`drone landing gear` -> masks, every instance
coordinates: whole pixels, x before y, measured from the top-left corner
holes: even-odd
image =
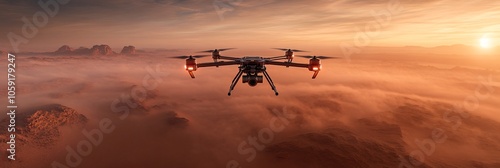
[[[195,77],[193,72],[192,71],[188,71],[188,72],[192,79],[193,78],[194,80]]]
[[[271,78],[267,72],[267,71],[264,70],[263,73],[266,78],[272,89],[275,93],[276,96],[280,95],[279,94],[277,91],[277,90]]]
[[[228,91],[228,96],[231,96],[231,92],[234,88],[241,77],[243,73],[243,70],[242,72],[241,68],[233,80],[231,85],[230,88],[229,93]]]
[[[312,77],[312,79],[315,79],[317,76],[319,72],[320,71],[315,71]]]

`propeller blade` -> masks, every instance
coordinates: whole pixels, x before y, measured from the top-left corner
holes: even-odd
[[[306,55],[308,56],[304,55],[294,55],[297,57],[308,58],[312,58],[315,56],[310,56]]]
[[[291,49],[279,48],[273,48],[271,49],[283,50],[281,51],[286,51],[290,50],[294,52],[309,52],[307,51],[295,49]]]
[[[322,59],[339,59],[342,57],[337,57],[323,56],[318,56],[315,58]]]
[[[235,49],[237,48],[223,48],[221,49],[216,49],[219,51],[225,51]],[[216,50],[207,50],[203,51],[199,51],[199,53],[211,53],[215,51]]]
[[[217,49],[220,51],[224,51],[236,49],[237,48],[225,48],[221,49]]]
[[[173,56],[175,57],[170,57],[168,58],[179,59],[186,59],[190,57],[188,56]]]
[[[193,55],[194,58],[201,58],[210,56],[212,55]]]
[[[289,50],[288,49],[282,48],[271,48],[273,49],[285,51]]]
[[[314,58],[323,59],[339,59],[340,57],[323,56],[315,56],[305,55],[307,56],[301,55],[296,55],[296,56],[304,58],[308,58],[310,59],[316,57]]]
[[[169,58],[180,59],[186,59],[192,56],[183,55],[185,56],[174,56]],[[200,58],[209,56],[211,55],[192,55],[193,58]]]
[[[288,58],[268,58],[271,60],[283,60]]]

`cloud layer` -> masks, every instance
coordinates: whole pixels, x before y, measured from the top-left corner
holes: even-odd
[[[409,159],[413,151],[423,151],[417,142],[431,138],[435,129],[443,130],[448,139],[442,143],[435,143],[435,150],[427,156],[424,152],[423,164],[436,167],[460,166],[464,165],[493,167],[497,164],[500,135],[493,133],[500,129],[497,104],[500,85],[497,72],[471,68],[457,68],[413,62],[386,60],[355,59],[349,64],[341,61],[324,61],[324,69],[316,80],[310,80],[311,73],[305,70],[281,67],[270,67],[269,71],[281,94],[277,98],[266,83],[253,88],[239,83],[230,98],[226,95],[229,83],[235,74],[234,67],[226,67],[201,69],[196,73],[197,79],[192,80],[182,68],[183,61],[174,61],[161,56],[111,57],[20,57],[18,70],[19,96],[20,107],[30,109],[49,104],[57,103],[74,109],[89,118],[85,130],[99,129],[99,122],[106,118],[110,119],[115,127],[114,131],[104,135],[103,142],[93,148],[91,154],[82,158],[81,167],[224,167],[233,160],[245,167],[282,166],[296,167],[341,165],[346,167],[383,165],[393,167],[400,164],[400,157]],[[55,145],[41,148],[27,144],[20,146],[18,155],[20,162],[11,162],[6,166],[17,167],[49,166],[55,161],[66,164],[67,146],[74,148],[85,138],[80,128],[62,126],[60,138]],[[141,86],[150,66],[154,70],[160,65],[158,71],[163,82],[147,92],[145,101],[121,101],[120,107],[129,106],[130,112],[123,120],[123,111],[116,113],[111,109],[114,100],[126,100],[136,86]],[[472,96],[483,81],[477,77],[485,77],[486,83],[496,92],[481,91],[482,98],[477,109],[468,111],[465,118],[453,106],[463,104],[465,98]],[[255,158],[247,160],[252,157],[252,153],[238,151],[242,143],[248,143],[242,150],[251,149],[249,138],[269,135],[261,135],[262,130],[271,129],[270,123],[285,126],[283,130],[274,132],[271,140],[266,143],[258,142],[266,147],[261,150],[255,147]],[[294,115],[286,121],[272,120],[284,115]]]

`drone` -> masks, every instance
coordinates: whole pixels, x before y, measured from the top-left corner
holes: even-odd
[[[293,58],[295,57],[294,52],[307,52],[302,50],[293,49],[273,48],[280,50],[285,51],[285,55],[280,56],[268,57],[267,58],[259,56],[245,56],[240,58],[229,56],[222,56],[219,52],[229,50],[236,48],[226,48],[222,49],[199,51],[205,53],[213,53],[210,55],[200,55],[178,56],[172,57],[170,58],[185,59],[185,69],[194,80],[195,76],[194,73],[199,68],[238,65],[238,72],[232,82],[228,94],[230,96],[236,85],[241,78],[243,83],[247,83],[249,86],[254,87],[259,83],[263,83],[265,77],[277,97],[279,94],[275,85],[267,71],[266,65],[270,65],[290,67],[306,68],[310,71],[314,72],[312,79],[315,79],[322,68],[321,59],[331,59],[339,57],[322,56],[298,55],[298,57],[307,58],[309,59],[309,63],[298,63],[292,62]],[[212,56],[213,62],[197,63],[196,59],[206,57],[208,56]],[[284,62],[278,60],[286,60]]]

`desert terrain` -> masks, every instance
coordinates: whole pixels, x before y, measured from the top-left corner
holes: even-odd
[[[278,167],[301,168],[348,167],[466,167],[489,168],[500,167],[500,58],[494,54],[477,54],[462,52],[449,54],[436,52],[445,48],[422,51],[417,48],[408,47],[395,49],[366,48],[362,53],[346,58],[323,61],[323,68],[317,79],[311,80],[312,73],[304,69],[268,66],[268,70],[281,95],[276,97],[266,82],[253,87],[239,82],[231,97],[227,96],[230,83],[237,71],[236,67],[202,68],[195,72],[197,79],[191,79],[183,69],[184,61],[167,58],[180,53],[168,51],[142,51],[132,55],[120,54],[111,55],[25,54],[17,54],[17,99],[19,107],[17,117],[17,158],[15,162],[9,161],[2,155],[1,167],[9,168],[28,167],[91,167],[95,168],[118,167],[174,167],[178,168],[237,167]],[[1,115],[0,149],[6,149],[8,138],[6,132],[7,116]],[[6,87],[0,87],[0,94],[6,93]],[[209,57],[197,61],[212,61]],[[309,60],[297,58],[297,63]],[[6,76],[5,71],[1,71],[0,76]]]

